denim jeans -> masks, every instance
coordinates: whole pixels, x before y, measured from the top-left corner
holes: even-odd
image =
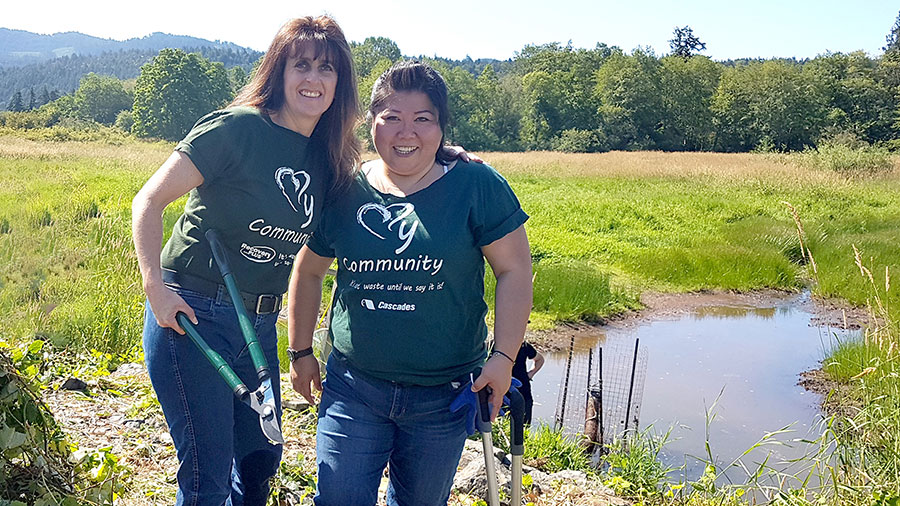
[[[283,447],[270,444],[261,431],[258,414],[234,396],[231,389],[188,336],[158,326],[149,304],[146,304],[143,343],[145,360],[152,384],[162,407],[176,450],[179,462],[176,505],[205,506],[264,506],[269,492],[268,480],[277,471]],[[259,383],[231,301],[223,288],[214,298],[183,289],[176,290],[194,310],[199,322],[195,327],[210,347],[219,353],[252,392]],[[257,315],[250,313],[251,319],[272,373],[272,383],[280,421],[281,414],[276,329],[277,314]]]
[[[464,411],[450,413],[449,406],[462,388],[469,388],[464,381],[429,387],[405,385],[373,378],[349,367],[345,358],[334,350],[328,360],[317,430],[317,456],[318,474],[317,491],[314,501],[317,506],[373,506],[376,502],[378,489],[384,468],[388,464],[390,477],[386,498],[389,506],[429,506],[446,505],[467,434]]]

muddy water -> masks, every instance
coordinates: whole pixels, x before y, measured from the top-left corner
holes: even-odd
[[[817,326],[808,296],[798,295],[763,301],[762,305],[711,305],[698,307],[673,315],[606,329],[605,334],[577,341],[569,381],[579,374],[576,364],[585,364],[584,355],[601,346],[606,350],[632,350],[636,337],[647,350],[646,374],[638,427],[662,433],[671,428],[672,433],[660,459],[669,466],[681,468],[689,479],[696,479],[705,468],[708,411],[712,417],[709,423],[709,442],[714,459],[721,468],[753,446],[766,433],[789,427],[791,432],[773,438],[771,444],[755,450],[742,459],[749,468],[771,452],[770,464],[788,470],[798,468],[777,463],[804,456],[815,448],[793,441],[802,438],[815,439],[821,432],[820,397],[797,385],[799,373],[817,367],[836,336],[845,339],[859,333]],[[568,350],[550,354],[534,382],[535,419],[554,425],[559,395],[564,386]],[[740,482],[742,472],[735,468],[728,476]],[[604,371],[604,382],[608,383],[610,372]],[[604,356],[604,363],[612,362],[613,357]]]

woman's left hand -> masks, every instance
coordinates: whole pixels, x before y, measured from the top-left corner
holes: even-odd
[[[448,146],[444,149],[453,154],[458,158],[464,162],[469,162],[484,163],[484,160],[477,156],[476,154],[468,152],[461,146]]]
[[[502,355],[494,354],[485,364],[481,373],[475,380],[472,386],[472,391],[477,392],[487,386],[491,389],[488,401],[491,407],[491,421],[493,422],[500,411],[503,401],[503,397],[508,392],[511,382],[512,362]]]

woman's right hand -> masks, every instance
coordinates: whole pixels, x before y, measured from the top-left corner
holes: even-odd
[[[312,392],[311,385],[318,391],[322,392],[321,376],[319,363],[314,355],[308,355],[291,362],[290,373],[293,390],[301,394],[311,405],[316,405]]]
[[[178,323],[175,316],[180,312],[185,313],[190,321],[196,325],[198,321],[193,309],[187,304],[181,296],[163,284],[161,284],[154,288],[148,288],[146,292],[150,305],[157,322],[160,327],[164,327],[171,328],[183,336],[186,333]]]

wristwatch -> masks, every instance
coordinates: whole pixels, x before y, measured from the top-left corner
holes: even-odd
[[[286,351],[291,363],[303,357],[313,354],[313,348],[309,347],[298,351],[288,347]]]

